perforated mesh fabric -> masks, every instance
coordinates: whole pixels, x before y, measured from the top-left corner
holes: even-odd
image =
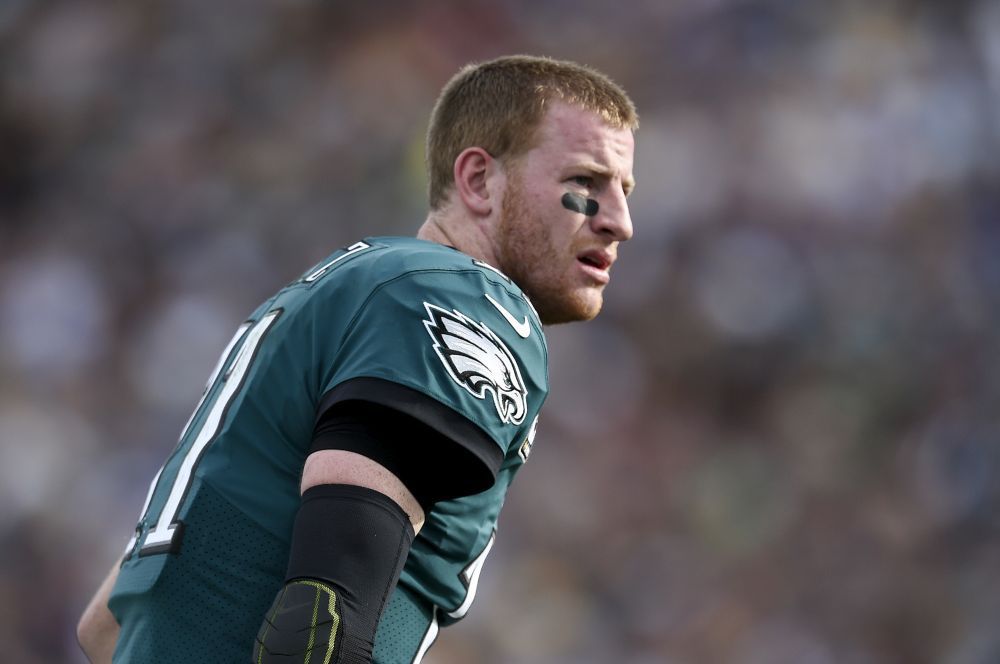
[[[373,657],[373,664],[412,664],[432,621],[432,608],[417,601],[405,588],[397,586],[396,590],[385,609],[378,627]]]
[[[158,554],[171,556],[152,588],[129,601],[122,612],[123,624],[114,663],[150,663],[205,662],[246,664],[249,660],[255,636],[265,612],[282,584],[286,563],[287,545],[263,530],[224,500],[204,483],[199,488],[185,523],[184,539],[179,554]]]

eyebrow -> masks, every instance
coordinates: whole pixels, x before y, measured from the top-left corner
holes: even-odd
[[[578,164],[579,167],[584,168],[604,177],[610,177],[611,173],[611,169],[592,161],[586,161]],[[635,188],[636,184],[634,178],[631,176],[622,180],[622,187],[626,196],[630,195]]]

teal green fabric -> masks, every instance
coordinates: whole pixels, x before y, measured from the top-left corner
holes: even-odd
[[[420,624],[406,626],[407,634],[425,633],[431,614],[447,625],[466,612],[510,482],[526,460],[540,409],[547,393],[547,351],[539,319],[519,288],[495,270],[443,245],[407,238],[369,238],[333,253],[259,307],[239,330],[222,358],[191,420],[154,483],[108,604],[123,627],[115,662],[247,661],[261,617],[282,584],[292,523],[299,503],[299,481],[321,402],[353,379],[378,378],[422,392],[477,427],[498,447],[504,459],[495,484],[483,493],[438,504],[429,512],[403,569],[399,592],[419,607]],[[383,620],[378,632],[376,652],[386,653],[382,633],[399,632]],[[412,661],[413,655],[395,649],[378,661]]]

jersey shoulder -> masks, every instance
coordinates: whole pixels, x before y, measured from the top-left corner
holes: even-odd
[[[354,389],[357,379],[373,379],[394,383],[432,398],[486,431],[505,450],[521,427],[530,425],[548,390],[547,349],[540,322],[521,289],[498,270],[459,251],[419,239],[371,237],[362,241],[366,248],[340,263],[322,299],[330,302],[316,320],[342,312],[349,318],[328,348],[332,370],[325,383],[324,398],[344,399],[345,389]]]
[[[409,281],[419,285],[421,295],[436,294],[443,298],[443,302],[425,302],[425,306],[442,307],[448,302],[462,302],[465,308],[462,313],[473,319],[495,319],[498,315],[520,338],[527,338],[533,329],[537,332],[537,338],[544,343],[544,336],[538,315],[527,296],[516,283],[497,268],[453,248],[433,242],[412,238],[366,238],[365,242],[383,250],[371,253],[371,276],[375,283],[383,284],[406,275],[421,277]]]

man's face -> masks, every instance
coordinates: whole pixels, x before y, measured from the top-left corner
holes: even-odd
[[[617,255],[618,244],[632,237],[632,227],[626,197],[634,185],[632,174],[634,141],[631,130],[613,128],[598,115],[573,105],[553,102],[540,124],[535,146],[510,164],[498,231],[499,268],[511,277],[530,297],[543,323],[550,324],[593,319],[601,309],[604,289],[609,280],[609,270]],[[589,216],[565,208],[560,200],[567,191],[596,201],[600,205],[597,214]]]

